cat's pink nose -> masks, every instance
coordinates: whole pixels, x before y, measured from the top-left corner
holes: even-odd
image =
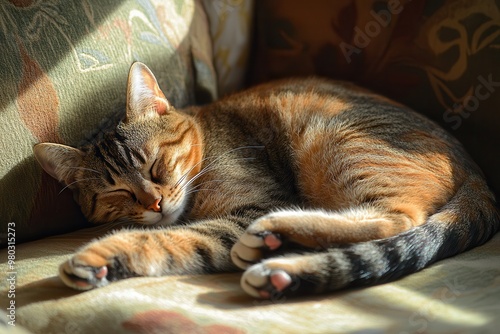
[[[160,201],[161,203],[161,198],[157,198],[151,205],[149,205],[147,209],[150,210],[152,210],[156,212],[161,212]]]

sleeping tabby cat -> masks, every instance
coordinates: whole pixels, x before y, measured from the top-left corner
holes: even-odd
[[[88,244],[60,267],[60,278],[71,287],[84,290],[103,286],[113,281],[130,277],[223,272],[245,268],[240,285],[250,295],[261,298],[326,292],[353,286],[363,286],[390,281],[419,270],[438,260],[454,255],[486,242],[499,229],[499,216],[493,195],[488,189],[481,172],[457,141],[429,120],[394,102],[350,84],[316,79],[289,80],[263,85],[221,100],[210,105],[177,110],[166,100],[150,70],[142,63],[134,63],[129,73],[126,118],[97,144],[78,149],[56,144],[42,143],[34,147],[36,157],[46,172],[72,188],[85,216],[94,223],[130,221],[162,228],[120,231]]]

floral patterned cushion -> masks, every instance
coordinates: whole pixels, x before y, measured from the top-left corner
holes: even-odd
[[[0,209],[0,247],[6,243],[7,222],[15,222],[17,242],[75,229],[87,225],[73,199],[71,193],[40,170],[32,154],[33,144],[46,141],[77,145],[107,124],[115,122],[121,117],[125,100],[126,80],[129,66],[135,61],[145,62],[157,75],[160,85],[174,106],[180,107],[190,104],[210,101],[217,96],[217,83],[212,61],[212,50],[207,18],[200,1],[150,0],[137,1],[129,0],[55,0],[51,1],[17,0],[0,0],[0,61]]]
[[[212,39],[214,59],[214,64],[218,77],[218,91],[221,96],[234,92],[244,87],[251,44],[250,39],[253,16],[254,0],[203,0],[204,7],[210,22],[210,31]]]
[[[499,195],[500,193],[500,156],[498,152],[500,117],[500,67],[498,63],[500,56],[500,3],[494,0],[462,1],[449,0],[437,1],[428,0],[334,1],[269,0],[256,3],[257,10],[256,55],[251,72],[253,83],[288,76],[306,76],[312,74],[353,81],[382,93],[412,107],[444,125],[450,132],[461,140],[484,171]]]

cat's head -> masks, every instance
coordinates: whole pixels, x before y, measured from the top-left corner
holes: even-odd
[[[106,134],[101,142],[78,149],[60,144],[44,143],[34,146],[35,157],[46,172],[72,189],[83,212],[89,221],[96,223],[120,221],[167,225],[173,223],[182,213],[187,201],[188,183],[200,170],[203,152],[200,132],[197,125],[191,117],[176,111],[168,102],[160,89],[154,76],[144,64],[134,63],[130,69],[127,90],[127,104],[126,117],[113,132]]]

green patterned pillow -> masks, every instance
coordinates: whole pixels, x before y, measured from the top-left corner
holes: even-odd
[[[48,141],[76,145],[104,124],[114,122],[120,117],[125,101],[126,80],[129,66],[133,61],[143,61],[154,71],[161,87],[173,105],[179,107],[215,99],[217,83],[212,63],[212,52],[206,16],[197,0],[148,0],[135,1],[127,0],[65,0],[45,1],[23,0],[0,0],[0,63],[0,200],[1,246],[5,246],[8,224],[15,227],[16,241],[20,242],[82,227],[87,224],[72,199],[72,194],[40,170],[32,155],[32,148],[35,143]]]

